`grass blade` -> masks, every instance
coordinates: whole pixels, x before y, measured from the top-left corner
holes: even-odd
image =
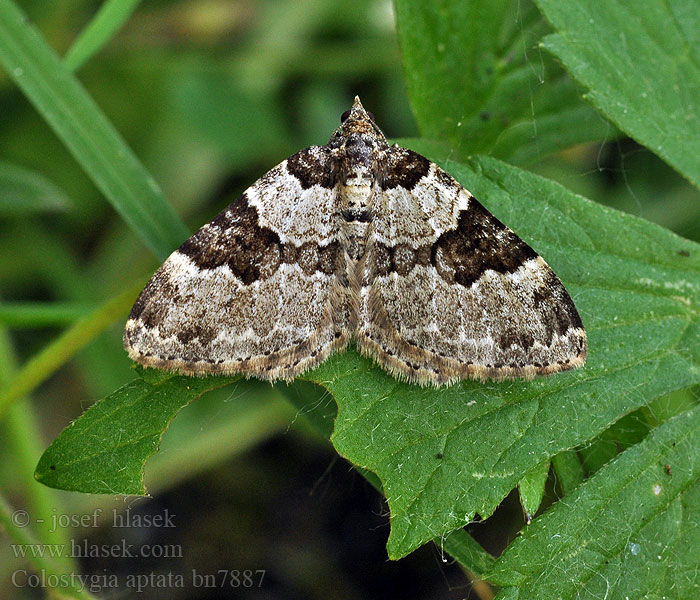
[[[9,0],[0,0],[0,62],[116,210],[143,241],[162,260],[188,236],[188,230],[164,198],[159,187],[84,89],[17,7]]]
[[[141,0],[107,0],[100,8],[95,16],[91,21],[82,31],[64,57],[64,63],[68,69],[74,71],[78,69],[107,43],[129,18],[139,4]]]

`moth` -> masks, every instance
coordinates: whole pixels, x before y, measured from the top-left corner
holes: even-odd
[[[135,303],[124,332],[124,345],[131,358],[141,364],[191,375],[240,373],[268,380],[290,380],[355,341],[356,346],[396,378],[423,385],[444,385],[466,378],[486,379],[529,378],[583,366],[587,351],[586,334],[578,312],[559,278],[536,252],[495,217],[449,174],[416,152],[389,143],[357,96],[327,144],[303,149],[266,173],[236,200],[177,249],[156,272]]]

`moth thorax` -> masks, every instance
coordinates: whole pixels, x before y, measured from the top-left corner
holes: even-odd
[[[343,208],[354,209],[360,209],[368,207],[371,199],[374,180],[371,171],[362,167],[353,169],[348,173],[343,186],[340,189],[341,200]]]

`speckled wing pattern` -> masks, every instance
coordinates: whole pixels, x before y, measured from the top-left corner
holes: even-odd
[[[575,306],[560,280],[538,254],[490,213],[451,176],[419,154],[389,143],[357,98],[326,146],[303,149],[267,173],[213,220],[198,231],[167,259],[140,294],[126,325],[123,342],[131,357],[141,364],[189,374],[242,373],[266,379],[290,379],[315,366],[355,338],[358,348],[395,376],[413,383],[443,385],[468,377],[482,379],[526,378],[579,367],[585,363],[587,348],[585,331]]]

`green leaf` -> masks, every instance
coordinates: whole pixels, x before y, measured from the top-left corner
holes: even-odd
[[[25,17],[10,0],[0,0],[0,62],[97,186],[147,246],[163,260],[188,236],[188,231],[173,209],[165,200],[157,184],[79,83]]]
[[[8,302],[0,302],[0,323],[14,328],[33,328],[64,325],[69,324],[85,316],[96,308],[92,304],[72,302],[18,302],[14,303]]]
[[[657,226],[588,201],[554,183],[489,158],[478,158],[465,165],[443,160],[441,164],[471,190],[497,216],[533,245],[559,274],[575,300],[589,335],[590,356],[584,369],[528,382],[479,383],[470,380],[446,389],[426,389],[401,383],[352,351],[333,358],[307,376],[330,391],[339,407],[332,441],[340,453],[355,464],[375,472],[381,480],[391,511],[391,532],[387,547],[391,558],[401,557],[430,539],[444,535],[470,521],[476,513],[487,518],[511,489],[528,473],[553,456],[591,440],[617,420],[659,396],[700,383],[700,247]],[[416,142],[409,145],[426,155],[437,146]]]
[[[554,469],[559,487],[562,495],[567,495],[577,487],[585,479],[585,474],[578,453],[572,450],[566,450],[559,453],[552,458],[552,465]]]
[[[476,540],[463,529],[457,529],[445,538],[437,539],[433,542],[442,550],[444,550],[457,561],[460,565],[479,577],[483,577],[485,573],[491,569],[496,559],[484,550]]]
[[[103,47],[116,33],[128,19],[137,7],[141,0],[106,0],[101,6],[94,18],[82,31],[64,57],[64,63],[69,69],[74,71],[78,69]]]
[[[641,443],[625,451],[583,484],[563,502],[559,502],[534,521],[498,560],[488,578],[499,585],[518,587],[504,590],[500,598],[516,597],[520,600],[544,598],[693,598],[697,596],[698,577],[697,566],[700,560],[700,407],[696,407],[658,427]],[[672,465],[671,475],[665,465]]]
[[[549,29],[531,1],[514,3],[510,0],[449,0],[437,3],[420,0],[395,0],[398,34],[409,96],[421,133],[424,137],[449,141],[459,157],[465,158],[476,153],[487,153],[512,162],[525,163],[557,150],[579,143],[611,138],[616,133],[599,115],[582,101],[574,83],[552,58],[536,49],[537,42]]]
[[[41,212],[52,212],[65,210],[71,206],[71,202],[63,191],[51,181],[38,172],[6,162],[0,162],[0,216],[18,216]]]
[[[543,46],[556,55],[579,82],[589,89],[586,98],[624,131],[665,160],[696,186],[700,186],[700,34],[700,13],[696,0],[649,0],[643,3],[632,0],[612,0],[604,2],[593,0],[568,1],[554,0],[535,0],[557,33],[544,38]]]
[[[520,499],[525,515],[526,523],[531,522],[542,501],[550,465],[550,461],[545,461],[524,475],[518,484]]]
[[[145,377],[132,381],[92,406],[60,434],[45,451],[36,468],[35,479],[50,487],[89,493],[146,495],[146,490],[143,481],[143,472],[146,460],[157,450],[164,431],[181,408],[204,393],[232,382],[236,378],[195,378],[148,372],[144,372]]]

